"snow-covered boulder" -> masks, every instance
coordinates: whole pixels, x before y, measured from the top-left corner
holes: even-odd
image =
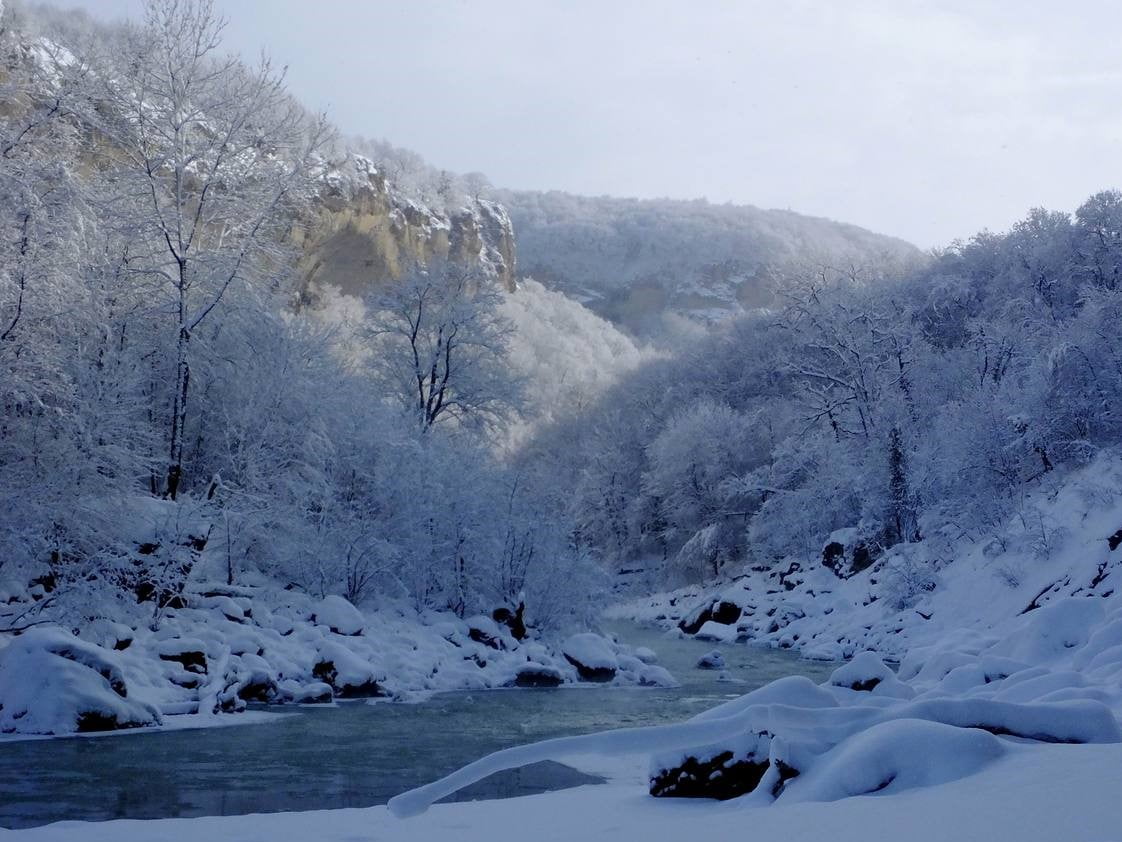
[[[659,756],[652,759],[649,781],[649,793],[656,797],[698,797],[725,800],[753,792],[769,767],[770,736],[764,733],[743,735],[733,740],[692,750],[686,753]]]
[[[504,650],[512,648],[512,642],[508,643],[508,631],[492,618],[481,615],[476,615],[463,620],[466,626],[469,639],[475,642],[496,650]]]
[[[723,656],[718,650],[714,650],[700,657],[696,665],[698,669],[709,670],[725,670],[726,664]]]
[[[858,654],[850,661],[833,672],[828,682],[833,686],[859,692],[871,692],[881,696],[886,696],[899,699],[909,699],[915,696],[915,691],[897,678],[896,674],[875,653],[866,651]]]
[[[738,636],[738,631],[736,625],[728,625],[719,623],[715,621],[708,621],[701,626],[694,635],[697,640],[708,641],[720,643],[731,643],[736,641]]]
[[[206,656],[206,643],[196,638],[177,637],[164,640],[158,643],[156,650],[159,657],[162,661],[177,662],[188,672],[205,675],[208,671],[208,664]]]
[[[733,627],[742,616],[742,607],[729,599],[718,599],[705,602],[697,606],[679,621],[679,628],[687,634],[695,634],[709,623]]]
[[[98,619],[89,623],[82,629],[81,636],[87,640],[105,648],[121,651],[128,649],[135,637],[135,631],[127,625],[105,619]]]
[[[112,651],[80,640],[63,629],[41,628],[26,632],[0,651],[0,733],[64,734],[140,727],[160,724],[160,714],[154,706],[129,697],[123,673]]]
[[[284,679],[277,683],[276,690],[276,701],[303,704],[330,704],[333,699],[333,689],[325,683],[317,681],[306,684],[302,684],[292,679]]]
[[[852,737],[824,755],[804,773],[785,784],[780,803],[804,801],[832,801],[854,796],[878,793],[890,794],[913,788],[945,783],[972,775],[1001,757],[1007,751],[998,738],[982,730],[957,728],[934,722],[904,719],[879,724]]]
[[[562,653],[567,661],[575,667],[581,679],[586,681],[605,682],[614,679],[619,668],[619,661],[612,643],[602,636],[589,632],[571,635],[562,645]]]
[[[313,671],[314,678],[331,686],[339,698],[359,698],[385,696],[386,692],[379,682],[379,677],[369,661],[337,641],[323,640],[318,648],[318,659]]]
[[[366,625],[366,620],[358,609],[344,598],[336,595],[329,595],[319,602],[316,607],[312,619],[316,624],[328,627],[334,633],[349,636],[361,635]]]

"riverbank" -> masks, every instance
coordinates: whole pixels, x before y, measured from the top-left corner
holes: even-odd
[[[187,732],[148,728],[63,738],[34,738],[18,743],[0,742],[0,827],[29,827],[63,819],[157,818],[372,806],[438,777],[487,753],[529,741],[627,727],[674,723],[784,676],[803,675],[821,682],[834,666],[802,660],[790,653],[741,647],[728,648],[725,672],[697,669],[696,662],[712,647],[694,640],[625,624],[611,624],[603,631],[666,667],[679,682],[673,687],[575,683],[555,689],[501,689],[437,693],[414,703],[394,704],[384,700],[360,700],[313,706],[284,705],[210,717],[220,727]],[[463,798],[501,798],[586,783],[590,779],[557,764],[499,775],[461,794]],[[597,776],[612,777],[613,769],[584,763]],[[165,717],[165,725],[180,722],[190,717]]]
[[[162,611],[157,622],[125,624],[99,619],[69,630],[58,626],[38,626],[18,635],[0,635],[0,733],[52,735],[157,727],[177,716],[193,715],[195,725],[210,723],[216,715],[243,712],[249,704],[320,704],[364,698],[411,701],[439,692],[517,687],[554,687],[589,682],[628,686],[672,686],[675,679],[659,665],[645,662],[627,647],[594,633],[546,636],[481,615],[462,619],[450,613],[417,612],[391,602],[363,612],[337,595],[318,599],[264,580],[252,586],[197,582]]]
[[[722,584],[698,585],[626,601],[609,609],[608,616],[668,628],[680,628],[703,639],[731,643],[736,641],[794,650],[809,658],[842,659],[867,650],[897,662],[912,652],[951,643],[956,649],[977,651],[1002,635],[1023,616],[1052,603],[1072,598],[1098,601],[1108,613],[1122,607],[1122,459],[1106,456],[1064,477],[1049,477],[1023,500],[1020,510],[987,536],[931,536],[920,542],[899,544],[874,560],[864,557],[855,530],[839,530],[818,556],[786,560],[767,569],[750,570]]]

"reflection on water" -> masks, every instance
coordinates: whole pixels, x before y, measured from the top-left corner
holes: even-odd
[[[344,704],[334,707],[283,708],[296,714],[255,725],[106,737],[0,743],[0,827],[27,827],[65,819],[159,818],[367,806],[383,803],[395,794],[434,779],[491,751],[525,742],[598,730],[678,721],[781,676],[801,673],[820,682],[834,666],[804,661],[790,654],[744,646],[722,647],[728,674],[738,683],[719,682],[715,673],[695,669],[697,658],[713,646],[621,624],[611,628],[629,643],[654,649],[683,686],[673,689],[589,687],[443,694],[421,704]],[[558,763],[544,763],[492,776],[457,795],[459,799],[509,797],[598,781]]]

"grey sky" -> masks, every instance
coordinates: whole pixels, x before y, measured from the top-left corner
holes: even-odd
[[[263,47],[289,67],[291,88],[308,104],[325,107],[344,131],[384,138],[420,152],[435,165],[458,171],[483,170],[497,185],[625,196],[706,197],[833,217],[933,247],[984,228],[1004,229],[1035,205],[1071,210],[1094,191],[1122,184],[1122,40],[1122,4],[1110,2],[767,2],[528,0],[216,0],[229,22],[229,45],[251,54]],[[141,0],[55,0],[109,18],[137,12]]]

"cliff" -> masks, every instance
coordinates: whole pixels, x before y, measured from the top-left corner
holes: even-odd
[[[374,284],[399,277],[413,264],[445,260],[477,268],[509,290],[515,289],[516,251],[511,221],[503,205],[483,199],[468,200],[465,205],[451,212],[440,212],[416,202],[397,190],[367,157],[351,153],[340,166],[328,168],[322,180],[322,189],[308,214],[293,225],[291,239],[301,252],[298,268],[302,297],[314,299],[316,286],[330,284],[346,294],[360,296]]]

